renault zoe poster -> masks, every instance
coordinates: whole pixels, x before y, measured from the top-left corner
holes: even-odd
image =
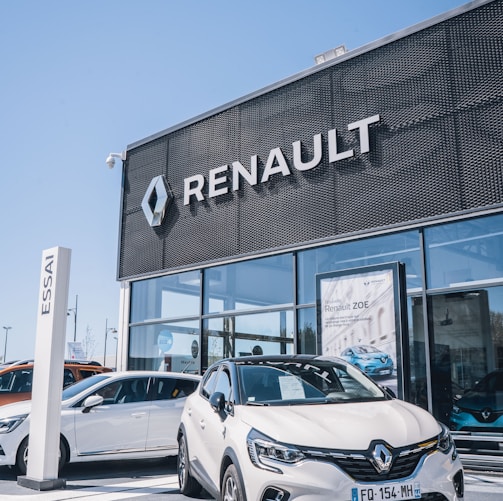
[[[355,269],[326,273],[317,275],[317,303],[318,327],[321,334],[321,354],[343,358],[397,393],[402,393],[402,375],[401,361],[403,357],[402,348],[400,340],[403,329],[403,310],[401,302],[400,281],[401,266],[398,262]]]

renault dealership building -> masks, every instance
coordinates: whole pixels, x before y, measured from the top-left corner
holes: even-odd
[[[462,453],[501,462],[503,443],[503,0],[479,0],[323,63],[266,88],[128,146],[124,159],[117,277],[121,284],[121,339],[119,357],[121,368],[203,372],[215,359],[251,353],[311,353],[344,356],[404,398],[430,410],[456,432]]]

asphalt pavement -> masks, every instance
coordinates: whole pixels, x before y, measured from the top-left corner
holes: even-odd
[[[66,466],[61,475],[66,482],[66,488],[42,492],[18,485],[17,476],[14,470],[7,467],[0,467],[0,501],[61,501],[65,500],[84,501],[127,501],[131,500],[140,501],[146,500],[169,501],[186,501],[190,500],[179,493],[176,471],[176,458],[159,460],[121,461],[72,464]],[[465,470],[466,488],[465,501],[503,501],[503,473]],[[208,495],[203,493],[198,499],[214,500]]]

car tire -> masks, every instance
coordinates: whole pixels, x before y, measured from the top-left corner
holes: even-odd
[[[17,471],[20,475],[26,475],[27,471],[28,449],[28,445],[29,437],[25,437],[25,439],[21,443],[18,449],[16,456],[16,462],[15,466]],[[58,472],[62,470],[65,465],[67,461],[67,455],[66,448],[62,440],[60,440],[59,450]]]
[[[242,484],[236,468],[234,464],[230,464],[226,470],[223,478],[222,487],[221,497],[222,501],[246,501],[246,498]]]
[[[190,474],[190,467],[188,449],[185,436],[181,434],[178,440],[179,448],[177,462],[177,472],[180,492],[186,496],[197,496],[201,491],[201,486],[194,477]]]

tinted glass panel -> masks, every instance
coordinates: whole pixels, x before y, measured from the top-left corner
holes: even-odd
[[[174,275],[133,282],[131,288],[131,322],[135,323],[144,321],[179,317],[195,316],[199,314],[200,300],[200,274],[198,270]]]
[[[405,264],[406,269],[407,289],[422,288],[422,281],[420,251],[419,233],[414,231],[389,235],[349,242],[307,250],[298,253],[298,303],[303,304],[315,303],[316,285],[315,277],[318,273],[355,268],[363,266],[397,261]]]
[[[130,327],[130,337],[128,370],[154,370],[199,373],[200,350],[199,341],[199,321],[191,321],[167,323]]]
[[[207,366],[214,362],[226,357],[266,354],[294,353],[293,310],[285,310],[283,311],[220,317],[205,320],[204,336],[205,350],[207,358],[203,366]]]
[[[407,390],[409,397],[407,400],[425,409],[428,409],[428,398],[427,387],[428,381],[427,377],[426,348],[425,344],[426,332],[424,321],[423,301],[421,296],[417,296],[408,298],[408,316],[409,338],[410,364],[409,363],[410,385]]]
[[[317,354],[316,319],[316,312],[315,308],[304,308],[297,311],[298,319],[298,342],[297,340],[298,353],[309,354]]]
[[[0,393],[16,393],[31,392],[32,386],[33,369],[20,369],[10,371],[0,376]]]
[[[204,313],[217,313],[226,311],[245,310],[258,308],[267,306],[293,304],[293,262],[292,253],[279,256],[276,256],[210,268],[204,272],[204,288],[205,292],[204,305]]]
[[[428,288],[456,287],[470,285],[470,282],[483,280],[498,279],[503,278],[503,261],[501,257],[503,253],[503,216],[497,215],[483,218],[472,219],[424,229],[425,240]]]
[[[481,289],[469,291],[436,295],[429,298],[429,320],[432,337],[431,360],[431,372],[433,403],[433,412],[436,418],[450,426],[453,431],[480,433],[503,433],[503,286],[489,289]],[[497,443],[485,441],[478,444],[474,442],[464,446],[479,449],[497,448]]]
[[[152,395],[154,400],[167,400],[185,397],[191,394],[195,389],[198,383],[199,382],[186,379],[171,377],[167,377],[159,378],[161,377],[155,379]]]

